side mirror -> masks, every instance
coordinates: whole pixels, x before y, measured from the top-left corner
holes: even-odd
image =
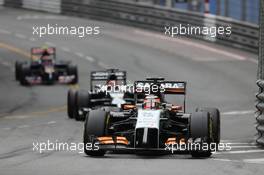
[[[180,111],[184,110],[183,109],[183,107],[181,106],[176,105],[172,105],[171,110],[175,112]]]
[[[137,107],[135,105],[127,104],[123,104],[121,105],[122,109],[126,110],[135,109]]]

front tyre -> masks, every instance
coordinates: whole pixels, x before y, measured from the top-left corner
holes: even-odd
[[[18,82],[20,79],[20,77],[22,66],[23,63],[19,61],[16,61],[15,64],[15,78]]]
[[[220,142],[220,111],[216,108],[211,108],[205,107],[203,108],[199,108],[195,110],[198,111],[204,111],[209,113],[212,120],[213,134],[213,142],[217,144],[221,143]]]
[[[84,134],[83,138],[84,146],[84,153],[90,156],[104,156],[105,152],[104,150],[100,150],[100,148],[97,150],[95,150],[87,149],[86,145],[93,144],[94,144],[94,140],[91,138],[95,137],[94,138],[107,135],[106,134],[106,126],[107,112],[100,110],[92,110],[86,117],[84,125]]]
[[[68,90],[67,99],[67,109],[68,117],[70,118],[74,118],[74,112],[76,108],[76,94],[77,94],[76,90],[70,89]]]
[[[207,144],[208,148],[207,150],[203,150],[203,146],[199,149],[191,150],[191,153],[192,157],[197,158],[206,158],[211,156],[211,151],[210,146],[212,137],[212,133],[211,120],[208,112],[204,112],[198,111],[200,112],[195,112],[191,115],[190,122],[190,135],[193,140],[193,144],[197,142],[195,141],[199,139],[201,140],[196,144],[202,144],[200,145]]]
[[[30,66],[26,65],[22,65],[19,78],[20,83],[22,86],[26,86],[29,85],[29,84],[26,78],[28,75],[29,77],[31,73]]]

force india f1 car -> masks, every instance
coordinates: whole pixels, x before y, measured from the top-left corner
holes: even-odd
[[[84,147],[86,154],[92,156],[103,156],[108,151],[131,151],[138,154],[145,153],[161,152],[170,153],[182,152],[190,154],[194,157],[210,157],[212,152],[211,144],[218,145],[220,138],[220,114],[218,109],[214,108],[199,108],[194,112],[190,114],[185,112],[185,104],[186,82],[166,81],[161,78],[152,78],[145,81],[139,81],[135,82],[135,101],[139,104],[135,105],[123,105],[124,110],[119,112],[114,111],[105,111],[98,109],[90,111],[86,118],[84,126],[84,144],[95,145],[96,149],[92,149]],[[168,95],[184,95],[184,103],[180,106],[168,103],[164,97]],[[147,94],[138,87],[147,87],[152,91]],[[172,148],[176,149],[173,152]],[[207,145],[206,149],[203,148]]]
[[[125,103],[132,104],[134,101],[134,97],[133,93],[116,91],[116,88],[118,88],[126,86],[126,71],[121,71],[117,69],[109,69],[104,71],[92,71],[90,79],[90,92],[86,90],[78,90],[70,89],[68,92],[67,104],[68,110],[68,114],[69,118],[74,118],[78,121],[84,120],[86,115],[90,110],[100,108],[103,110],[107,110],[111,109],[120,110],[121,105]]]
[[[30,62],[26,62],[16,61],[15,66],[15,76],[16,80],[20,82],[21,85],[42,84],[52,84],[56,82],[63,83],[67,83],[74,84],[78,83],[78,74],[77,67],[78,66],[72,65],[70,61],[57,61],[56,58],[56,49],[53,47],[42,49],[44,48],[34,47],[36,48],[31,48],[31,60]]]

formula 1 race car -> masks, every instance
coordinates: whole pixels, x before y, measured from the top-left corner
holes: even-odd
[[[190,114],[185,112],[185,104],[186,82],[166,81],[162,78],[151,78],[144,81],[136,81],[134,86],[135,88],[135,97],[136,105],[128,105],[124,104],[121,111],[104,111],[100,109],[91,110],[86,117],[84,128],[84,144],[90,146],[84,147],[86,155],[95,156],[103,156],[108,151],[130,151],[137,154],[148,153],[174,153],[181,152],[190,154],[194,157],[210,157],[213,150],[217,150],[217,146],[220,141],[220,114],[218,109],[214,108],[199,108],[194,112]],[[183,105],[174,105],[166,101],[165,95],[183,95]]]
[[[133,93],[130,93],[126,91],[122,93],[121,89],[126,86],[126,71],[121,71],[117,69],[109,69],[104,71],[92,71],[90,79],[90,91],[84,90],[78,90],[70,89],[68,92],[67,104],[68,114],[69,118],[74,118],[78,121],[84,120],[86,115],[91,109],[104,108],[104,110],[109,110],[115,108],[115,110],[119,110],[122,104],[132,104],[134,101],[134,97]]]
[[[16,80],[20,82],[21,85],[42,84],[53,84],[56,82],[68,84],[74,84],[78,83],[78,75],[77,66],[73,65],[72,65],[70,61],[57,61],[56,58],[56,49],[53,47],[45,48],[45,49],[38,47],[34,47],[36,48],[31,48],[31,60],[30,62],[26,62],[16,61],[15,66],[15,76]]]

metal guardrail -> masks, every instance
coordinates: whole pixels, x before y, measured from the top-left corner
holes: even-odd
[[[184,26],[190,25],[191,26],[213,26],[217,27],[221,26],[225,27],[230,26],[232,27],[232,36],[219,36],[213,39],[202,35],[189,35],[189,37],[206,40],[249,51],[256,53],[258,52],[258,42],[259,34],[257,25],[234,20],[230,18],[228,18],[204,14],[179,10],[171,8],[163,7],[156,5],[136,3],[122,0],[84,0],[80,1],[72,0],[4,0],[4,5],[11,7],[19,7],[64,14],[90,18],[100,20],[123,24],[166,33],[165,32],[164,26],[179,26],[180,24]]]
[[[19,8],[23,8],[37,10],[54,13],[60,13],[61,7],[61,0],[3,0],[4,2],[4,6],[11,7]]]
[[[4,4],[3,2],[4,6],[11,7],[20,8],[22,5],[22,0],[4,0]]]
[[[256,114],[257,126],[256,125],[257,133],[257,140],[256,138],[257,143],[264,146],[264,80],[259,80],[258,79],[257,84],[259,88],[259,91],[256,95],[257,101],[256,106],[257,110]]]
[[[259,21],[260,26],[259,45],[259,52],[258,71],[258,79],[259,79],[256,84],[259,88],[259,92],[256,94],[257,102],[256,106],[257,110],[256,114],[257,126],[256,125],[257,133],[257,143],[263,146],[264,146],[264,1],[260,1],[260,17]]]
[[[75,0],[62,0],[61,10],[62,14],[84,17],[118,23],[153,30],[161,32],[165,32],[164,27],[169,25],[172,26],[176,26],[180,24],[187,26],[188,24],[191,26],[206,26],[210,25],[221,26],[232,26],[232,35],[229,37],[218,37],[212,41],[229,46],[257,53],[258,51],[258,36],[259,38],[258,26],[253,24],[237,21],[230,18],[221,17],[210,15],[206,15],[194,12],[180,11],[179,10],[160,6],[127,2],[116,0],[84,0],[80,2]],[[190,37],[208,40],[203,36],[191,35]]]
[[[23,0],[23,2],[22,7],[24,8],[38,10],[49,12],[56,13],[60,13],[61,5],[61,0]]]

